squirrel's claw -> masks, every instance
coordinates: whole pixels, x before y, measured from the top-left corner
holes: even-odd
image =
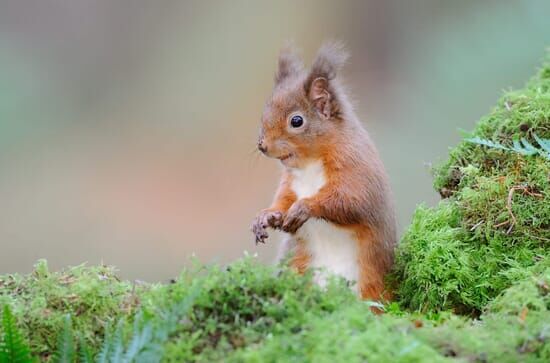
[[[280,211],[264,210],[257,216],[253,223],[250,230],[254,233],[256,245],[259,243],[264,243],[265,245],[265,241],[268,237],[268,234],[266,230],[269,227],[276,229],[281,228],[283,220],[283,215]]]
[[[259,242],[260,243],[265,244],[265,239],[267,239],[268,235],[266,231],[264,230],[258,233],[255,233],[255,242],[257,246]]]
[[[260,243],[265,244],[265,238],[267,237],[262,237],[256,236],[255,242],[256,246]]]
[[[251,228],[251,229],[255,236],[255,241],[257,246],[258,244],[259,243],[265,243],[265,239],[269,238],[268,237],[268,234],[264,225],[261,221],[257,219],[253,224]]]

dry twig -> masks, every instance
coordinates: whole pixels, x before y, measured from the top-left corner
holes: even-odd
[[[509,223],[510,225],[506,233],[509,234],[512,230],[517,221],[516,217],[513,213],[512,208],[513,196],[515,191],[521,190],[523,194],[527,194],[531,196],[543,198],[542,194],[531,191],[529,187],[525,185],[517,185],[510,188],[508,195],[507,202],[506,206],[511,218],[511,221],[508,221],[495,225],[496,228],[503,225]]]

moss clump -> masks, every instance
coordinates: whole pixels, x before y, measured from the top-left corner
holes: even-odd
[[[185,297],[193,286],[200,285],[200,291],[196,297],[188,319],[181,325],[164,345],[165,361],[180,362],[194,361],[202,362],[225,361],[230,353],[247,346],[254,346],[262,341],[267,335],[280,334],[292,334],[301,330],[308,316],[327,317],[342,306],[357,304],[356,298],[344,284],[334,281],[324,292],[312,282],[310,276],[300,276],[288,269],[279,270],[259,265],[251,259],[245,259],[234,263],[226,269],[200,266],[184,271],[174,284],[160,288],[150,293],[142,305],[146,316],[155,316],[156,312]]]
[[[79,266],[55,273],[48,272],[45,262],[38,263],[30,275],[12,275],[0,276],[0,305],[8,304],[16,316],[34,354],[48,361],[56,350],[58,338],[66,321],[67,314],[71,315],[72,329],[92,351],[99,352],[107,328],[122,324],[124,339],[131,340],[132,323],[137,313],[154,327],[161,326],[165,319],[172,319],[164,313],[171,310],[175,302],[181,301],[199,287],[189,314],[185,319],[172,322],[175,326],[163,340],[162,349],[165,361],[181,362],[194,361],[225,361],[227,355],[235,350],[261,342],[269,334],[298,332],[308,316],[327,316],[342,306],[357,304],[357,299],[345,284],[335,281],[324,291],[312,282],[310,276],[300,276],[288,269],[278,270],[260,265],[248,258],[237,262],[226,268],[198,266],[183,271],[180,277],[171,284],[161,285],[137,285],[117,278],[112,268]]]
[[[50,272],[46,262],[42,260],[37,263],[33,272],[28,275],[13,274],[0,276],[0,306],[8,305],[19,320],[22,330],[26,332],[30,347],[34,354],[44,359],[48,358],[54,350],[57,340],[57,334],[63,326],[66,314],[70,314],[74,319],[75,329],[81,332],[83,338],[92,346],[97,348],[107,326],[114,323],[119,317],[133,313],[140,300],[139,294],[148,288],[117,279],[114,268],[106,266],[86,267],[82,265],[59,272]]]
[[[393,278],[399,283],[397,290],[403,305],[409,308],[422,311],[451,309],[459,313],[479,314],[490,301],[517,281],[529,276],[549,264],[550,244],[550,161],[540,156],[525,156],[518,153],[489,148],[464,141],[451,151],[449,160],[435,170],[435,187],[445,199],[435,208],[419,207],[404,237],[398,252],[396,273]],[[531,80],[523,90],[506,93],[492,112],[480,120],[472,136],[509,145],[522,137],[534,143],[534,135],[550,140],[550,63],[546,63],[535,78]]]
[[[235,362],[362,362],[366,361],[381,362],[439,362],[452,361],[485,362],[546,362],[550,360],[550,299],[549,288],[550,278],[549,269],[535,277],[523,280],[518,285],[506,290],[477,321],[450,314],[435,314],[429,320],[426,316],[393,312],[377,317],[365,312],[365,308],[356,304],[342,307],[328,317],[307,319],[299,334],[274,336],[259,347],[249,347],[235,354]]]

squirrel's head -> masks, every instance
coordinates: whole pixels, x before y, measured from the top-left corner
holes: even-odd
[[[343,95],[339,94],[339,89],[336,79],[337,72],[347,59],[347,54],[339,43],[326,43],[320,49],[309,71],[304,70],[302,62],[290,46],[285,47],[280,53],[273,94],[266,104],[263,112],[258,147],[267,156],[279,159],[285,165],[291,167],[298,167],[310,160],[319,158],[324,146],[337,134],[343,120]]]

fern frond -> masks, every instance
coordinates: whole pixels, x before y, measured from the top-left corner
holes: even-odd
[[[465,141],[476,144],[485,146],[496,149],[515,152],[523,155],[530,156],[538,154],[550,160],[550,139],[542,139],[535,134],[532,134],[534,138],[541,147],[539,148],[529,142],[526,138],[522,138],[518,140],[514,140],[512,147],[508,147],[497,142],[477,137],[470,138],[466,138]]]
[[[148,322],[139,329],[142,317],[140,314],[134,326],[134,334],[126,354],[124,362],[160,362],[164,345],[174,332],[179,328],[181,320],[189,313],[202,287],[200,284],[195,284],[185,298],[176,302],[158,314],[159,318]]]
[[[16,320],[11,311],[8,305],[5,305],[2,314],[2,321],[0,335],[0,363],[26,363],[33,362],[30,353],[30,349],[23,337],[17,326]]]
[[[111,346],[113,345],[113,335],[112,331],[109,326],[105,330],[105,334],[102,346],[96,360],[96,363],[108,363],[109,354],[111,350]]]
[[[114,332],[110,329],[106,329],[106,334],[100,352],[97,357],[96,363],[120,363],[141,362],[152,363],[161,361],[163,348],[166,342],[174,332],[178,329],[181,319],[185,317],[192,307],[197,296],[200,291],[200,287],[197,283],[191,290],[189,294],[182,300],[178,301],[159,313],[156,317],[144,322],[143,313],[139,312],[135,315],[132,334],[126,349],[124,343],[123,334],[124,320],[119,321]]]
[[[69,314],[65,316],[64,321],[63,329],[58,336],[57,347],[53,357],[53,361],[57,363],[71,363],[75,362],[76,356],[76,352],[74,338],[74,333],[73,333],[71,316]]]
[[[113,338],[113,342],[111,346],[111,350],[109,354],[109,362],[114,363],[123,362],[122,357],[123,359],[124,347],[123,332],[123,328],[124,320],[120,320],[114,333]]]
[[[117,325],[115,329],[107,327],[104,339],[99,353],[96,360],[97,363],[117,363],[122,362],[122,355],[124,350],[123,333],[123,325],[124,321],[120,320]]]
[[[491,148],[504,150],[509,151],[513,150],[499,143],[491,141],[492,140],[483,139],[478,137],[474,137],[472,138],[466,138],[465,141],[477,144],[486,146]]]
[[[107,328],[103,342],[99,353],[96,358],[96,363],[122,363],[141,362],[152,363],[161,361],[163,348],[165,343],[178,328],[181,320],[186,316],[192,307],[201,287],[199,284],[195,284],[185,298],[174,303],[166,309],[159,312],[154,318],[144,321],[143,312],[139,312],[135,315],[134,320],[132,334],[127,345],[124,344],[124,332],[125,320],[120,320],[115,329]],[[85,363],[90,362],[88,354],[80,360]],[[84,348],[84,343],[80,345]]]
[[[79,338],[79,348],[78,353],[79,363],[94,363],[93,354],[85,340],[84,336],[81,335]]]
[[[533,136],[537,142],[544,151],[546,158],[548,158],[550,161],[550,139],[542,139],[535,134]]]
[[[151,340],[153,335],[152,332],[152,326],[151,322],[146,323],[143,327],[141,327],[143,316],[142,312],[139,312],[136,316],[134,322],[133,334],[128,347],[124,356],[124,362],[131,362],[135,360],[141,352]]]
[[[538,151],[527,139],[523,138],[520,139],[522,140],[514,140],[513,144],[514,146],[513,150],[521,154],[531,156],[529,155],[534,155],[538,153]]]

